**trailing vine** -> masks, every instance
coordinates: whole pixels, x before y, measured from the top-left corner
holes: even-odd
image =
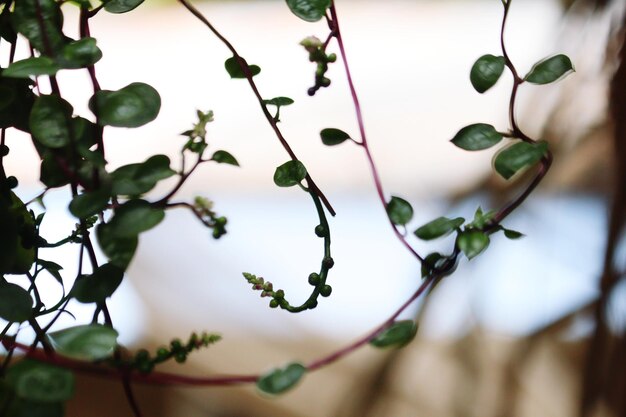
[[[480,151],[508,141],[494,156],[494,170],[507,180],[530,168],[537,171],[528,184],[502,208],[484,211],[479,206],[471,220],[441,216],[413,230],[415,238],[427,241],[455,235],[448,253],[418,254],[407,231],[415,210],[406,199],[385,193],[366,134],[365,123],[346,52],[334,0],[287,0],[287,5],[297,17],[314,23],[325,18],[329,29],[324,41],[309,35],[300,42],[315,65],[314,84],[306,90],[311,97],[332,86],[326,71],[341,58],[359,127],[356,137],[332,126],[319,132],[322,143],[332,147],[350,141],[364,152],[380,203],[384,206],[393,233],[421,266],[422,282],[392,316],[351,344],[308,363],[291,362],[266,374],[195,377],[158,372],[158,365],[171,360],[181,363],[192,353],[218,342],[221,336],[212,333],[192,334],[184,341],[177,339],[153,352],[142,349],[129,356],[123,355],[106,301],[118,289],[135,254],[141,234],[160,225],[168,210],[186,209],[218,240],[227,233],[228,219],[217,211],[215,202],[201,195],[189,202],[176,199],[177,192],[202,165],[212,163],[239,166],[237,159],[226,150],[209,150],[208,131],[215,114],[200,109],[189,129],[183,132],[177,170],[168,156],[158,154],[111,171],[106,156],[107,127],[139,128],[157,118],[162,101],[158,92],[148,84],[136,80],[117,90],[105,90],[98,80],[96,65],[103,55],[90,31],[90,21],[102,13],[127,13],[140,6],[143,0],[105,0],[94,6],[90,0],[70,0],[68,6],[79,7],[79,39],[71,39],[64,34],[62,2],[51,0],[0,0],[0,49],[9,48],[9,66],[0,69],[0,315],[6,323],[0,334],[6,352],[0,370],[0,415],[18,416],[33,410],[51,416],[63,416],[63,403],[73,396],[74,371],[121,379],[134,415],[142,414],[132,394],[132,382],[172,385],[228,385],[254,382],[261,391],[276,395],[291,388],[307,374],[340,359],[367,344],[380,348],[405,346],[417,334],[417,322],[397,319],[401,312],[455,271],[462,255],[471,260],[488,248],[491,234],[502,232],[511,240],[523,236],[501,224],[528,197],[548,172],[552,159],[547,143],[528,136],[520,127],[515,112],[518,91],[525,83],[546,84],[559,80],[574,69],[566,55],[556,55],[539,62],[522,78],[505,47],[505,28],[513,0],[502,0],[501,49],[499,55],[484,55],[475,62],[469,75],[473,87],[481,94],[494,87],[507,68],[513,80],[509,104],[509,127],[501,130],[482,122],[466,126],[453,136],[451,144],[468,151]],[[319,296],[330,297],[329,273],[335,262],[331,254],[331,232],[327,214],[336,215],[331,204],[292,149],[279,127],[281,108],[295,103],[287,97],[264,98],[254,80],[262,68],[247,62],[229,40],[188,0],[177,0],[220,40],[232,55],[223,65],[231,78],[246,80],[280,146],[287,152],[288,161],[274,169],[274,183],[279,187],[299,187],[311,197],[318,218],[313,232],[322,241],[323,253],[319,269],[309,274],[306,282],[313,287],[307,300],[292,304],[284,292],[262,277],[244,271],[244,279],[269,300],[269,306],[295,313],[318,307]],[[40,178],[43,188],[35,200],[24,203],[14,191],[19,180],[5,171],[4,158],[11,153],[10,127],[30,134],[41,161]],[[39,231],[47,217],[32,207],[35,201],[43,202],[49,189],[68,188],[72,196],[66,205],[78,224],[60,241],[50,242]],[[64,97],[56,75],[60,70],[87,71],[94,92],[88,103],[91,114],[81,117]],[[50,331],[72,299],[93,306],[93,321],[57,331]],[[78,274],[69,278],[61,265],[54,261],[54,249],[67,245],[79,245]],[[38,279],[45,274],[55,279],[63,294],[52,307],[43,304]],[[15,335],[27,325],[36,333],[31,345],[18,344]],[[20,39],[28,41],[31,57],[14,61]],[[157,199],[152,192],[161,181],[174,178],[172,187]],[[14,360],[16,351],[26,356],[22,361]],[[96,244],[105,256],[97,257]],[[338,52],[329,52],[336,44]]]

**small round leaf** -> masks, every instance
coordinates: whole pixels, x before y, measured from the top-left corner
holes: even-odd
[[[466,255],[468,259],[472,259],[484,251],[488,247],[490,240],[486,234],[477,230],[468,230],[460,233],[457,238],[457,244],[459,248]]]
[[[115,210],[115,214],[108,224],[109,230],[112,236],[116,237],[129,238],[133,237],[156,226],[162,221],[165,216],[164,210],[159,208],[153,208],[148,201],[137,199],[126,202]]]
[[[104,301],[114,293],[121,283],[123,279],[124,273],[123,269],[111,263],[107,263],[98,267],[93,274],[80,276],[75,282],[71,292],[72,297],[82,303],[100,303]]]
[[[474,64],[470,72],[470,80],[475,90],[480,93],[484,93],[496,84],[503,72],[505,65],[504,57],[500,56],[488,55],[481,56]]]
[[[115,265],[125,270],[128,266],[133,257],[138,245],[138,240],[137,236],[127,237],[122,238],[113,235],[110,231],[110,226],[107,224],[100,224],[96,230],[97,239],[101,249],[109,259],[111,264]]]
[[[117,344],[118,331],[110,327],[98,324],[91,324],[72,327],[48,334],[48,338],[57,352],[62,355],[72,358],[82,360],[95,360],[107,358],[112,354]]]
[[[392,196],[389,202],[386,207],[387,214],[392,222],[396,225],[404,225],[408,223],[412,219],[413,215],[413,209],[409,202],[401,198],[394,196]]]
[[[158,116],[161,104],[161,99],[159,93],[152,87],[144,83],[135,82],[117,91],[102,90],[96,93],[89,101],[89,107],[98,117],[98,124],[120,127],[138,127],[150,122]]]
[[[323,143],[328,146],[332,146],[340,144],[349,139],[351,139],[349,135],[341,130],[334,128],[326,128],[321,131],[320,134]]]
[[[412,341],[416,335],[418,330],[417,325],[414,321],[410,320],[395,321],[392,325],[380,333],[369,342],[373,346],[380,348],[393,347],[402,347]]]
[[[64,68],[72,69],[83,68],[94,64],[102,58],[102,51],[97,47],[95,38],[87,37],[70,43],[64,46],[61,53],[60,60]]]
[[[444,217],[440,217],[420,227],[414,232],[417,237],[423,240],[430,240],[449,235],[453,231],[458,228],[464,223],[465,219],[461,217],[451,219]]]
[[[535,64],[525,78],[525,80],[531,83],[543,85],[544,84],[549,84],[574,71],[573,65],[570,59],[566,55],[560,54],[555,56],[547,58]]]
[[[69,210],[76,218],[87,218],[105,210],[110,198],[110,189],[106,188],[102,188],[75,196],[69,204]]]
[[[299,184],[307,176],[307,171],[304,165],[298,160],[291,160],[277,167],[274,176],[274,183],[280,187],[290,187]]]
[[[10,322],[22,322],[28,320],[32,315],[32,300],[30,294],[24,289],[18,285],[6,282],[0,283],[0,318]]]
[[[451,141],[456,146],[464,150],[473,151],[487,149],[493,146],[501,141],[503,137],[493,126],[488,124],[479,123],[467,126],[461,129]]]
[[[311,22],[319,21],[321,19],[325,16],[326,11],[330,6],[331,0],[286,0],[288,6],[293,13],[300,18],[306,21]]]
[[[45,146],[52,148],[58,148],[66,146],[70,143],[70,139],[71,117],[73,110],[72,106],[65,100],[55,95],[41,95],[35,101],[30,116],[29,123],[32,135],[38,142]]]
[[[256,382],[257,388],[263,392],[270,394],[280,394],[294,387],[307,371],[306,367],[299,363],[292,363],[283,368],[275,369],[260,377]]]

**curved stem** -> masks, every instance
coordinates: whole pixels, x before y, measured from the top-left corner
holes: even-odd
[[[178,0],[183,6],[206,26],[210,29],[213,33],[230,51],[238,62],[260,106],[263,113],[279,141],[292,160],[298,160],[297,156],[288,143],[279,128],[276,121],[267,108],[253,78],[248,66],[245,61],[238,53],[234,47],[210,22],[205,16],[201,13],[187,0]],[[309,188],[313,190],[320,198],[331,215],[335,215],[336,213],[329,201],[307,172],[306,179]]]
[[[377,194],[382,205],[386,209],[387,203],[381,179],[368,144],[362,112],[361,106],[351,74],[347,58],[336,11],[333,0],[330,7],[332,31],[337,40],[344,67],[345,72],[354,106],[359,129],[360,138],[360,142],[354,142],[363,147],[372,174]],[[421,262],[423,262],[422,256],[410,245],[405,236],[393,222],[389,216],[387,216],[389,222],[396,236],[409,251]]]

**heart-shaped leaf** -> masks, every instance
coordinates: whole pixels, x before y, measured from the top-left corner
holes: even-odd
[[[310,22],[314,22],[319,20],[324,17],[326,11],[330,6],[331,0],[286,0],[288,6],[295,15],[304,20]]]
[[[304,165],[300,161],[296,160],[291,160],[277,167],[274,176],[274,182],[277,186],[282,187],[289,187],[294,186],[300,183],[307,175],[307,171]]]
[[[549,84],[574,71],[573,65],[570,59],[566,55],[561,54],[547,58],[535,64],[528,74],[526,75],[525,80],[534,84]]]
[[[110,327],[98,324],[91,324],[72,327],[62,330],[54,332],[48,334],[48,338],[57,352],[62,355],[76,359],[83,360],[95,360],[107,358],[112,355],[117,343],[118,334],[116,330]]]

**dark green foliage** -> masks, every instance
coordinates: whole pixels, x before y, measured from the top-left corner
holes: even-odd
[[[299,363],[291,363],[283,368],[275,369],[260,377],[256,383],[257,388],[261,391],[268,394],[280,394],[289,390],[295,386],[304,375],[306,372],[306,367]]]
[[[118,335],[117,331],[110,327],[97,324],[77,326],[54,332],[48,334],[48,338],[51,343],[59,354],[75,359],[92,361],[106,358],[111,356],[117,344],[117,339]]]
[[[534,84],[548,84],[558,80],[564,76],[574,71],[574,67],[569,57],[561,54],[547,58],[535,64],[526,76],[525,80]]]
[[[530,143],[526,142],[518,142],[505,148],[498,153],[494,160],[494,168],[503,178],[508,179],[510,178],[523,168],[533,166],[545,156],[548,149],[547,142]]]
[[[286,0],[287,4],[292,12],[297,16],[302,19],[309,22],[314,22],[320,20],[325,14],[326,10],[330,5],[330,0]]]
[[[482,231],[469,229],[458,234],[457,240],[457,244],[460,250],[465,254],[468,259],[472,259],[484,251],[490,243],[489,237]]]
[[[32,308],[32,299],[28,292],[18,285],[6,282],[3,278],[0,282],[0,318],[10,322],[23,322],[31,318],[33,313]]]
[[[291,160],[277,167],[274,176],[274,183],[280,187],[290,187],[301,183],[307,175],[307,171],[304,165],[299,160]]]
[[[321,131],[320,134],[323,143],[328,146],[332,146],[340,144],[347,140],[349,140],[350,136],[342,130],[334,128],[326,128]]]
[[[70,295],[82,303],[102,303],[116,291],[123,279],[124,273],[124,269],[112,263],[107,263],[98,267],[92,274],[80,276],[75,282]]]
[[[454,219],[450,219],[445,217],[440,217],[420,227],[415,231],[415,235],[419,238],[425,240],[430,240],[449,235],[451,233],[456,229],[457,229],[464,223],[465,219],[460,217]]]
[[[406,225],[412,219],[413,215],[413,209],[409,202],[399,197],[392,196],[386,207],[386,210],[390,220],[396,225]]]
[[[224,65],[231,78],[238,79],[247,78],[247,71],[251,77],[257,75],[262,71],[260,67],[256,65],[248,65],[245,59],[241,57],[231,57],[225,61]]]
[[[472,151],[487,149],[502,141],[502,134],[496,131],[494,127],[487,124],[480,123],[478,124],[473,124],[465,127],[460,130],[451,141],[455,145],[460,148],[465,150]]]
[[[470,74],[470,80],[475,90],[480,93],[484,93],[496,84],[503,72],[505,67],[505,60],[503,56],[484,55],[477,60],[472,67]]]
[[[150,122],[158,116],[161,104],[161,100],[157,91],[152,87],[144,83],[136,82],[116,91],[102,90],[97,92],[92,98],[89,103],[90,109],[98,116],[98,124],[119,127],[138,127]]]
[[[373,346],[380,348],[394,347],[398,348],[404,346],[413,340],[417,333],[417,324],[411,320],[403,320],[401,321],[397,321],[377,335],[369,342]]]

